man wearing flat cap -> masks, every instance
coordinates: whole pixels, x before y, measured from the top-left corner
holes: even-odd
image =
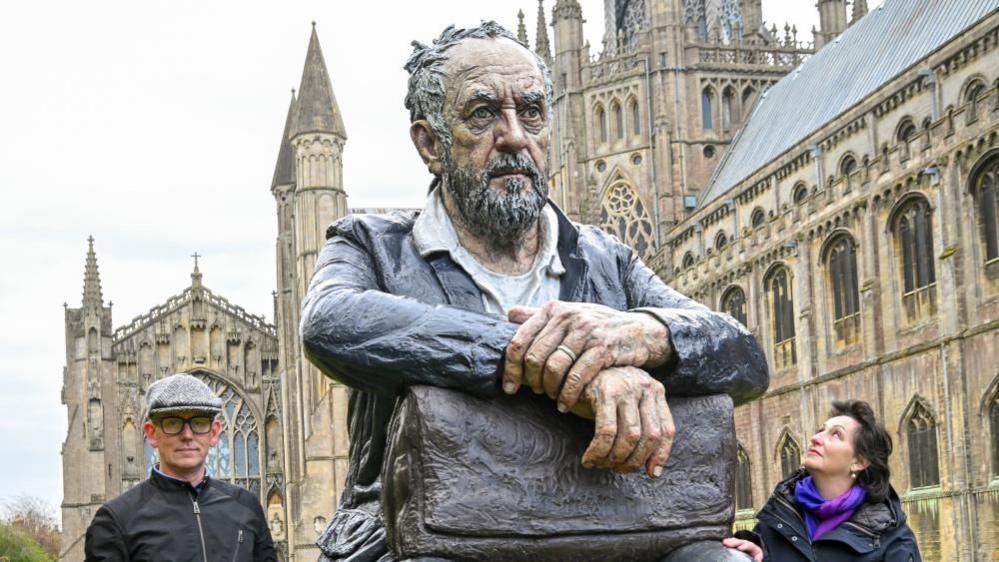
[[[207,385],[191,375],[176,374],[152,383],[147,392],[148,411],[143,430],[150,444],[157,449],[159,461],[145,481],[105,504],[99,509],[86,533],[85,553],[87,562],[164,560],[213,562],[220,560],[249,561],[276,561],[272,538],[259,500],[248,490],[210,477],[207,473],[205,463],[209,450],[217,444],[221,427],[216,417],[221,411],[222,402]]]

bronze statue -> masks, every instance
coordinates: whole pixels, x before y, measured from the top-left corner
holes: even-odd
[[[307,356],[325,373],[349,386],[350,469],[341,504],[319,541],[325,560],[363,561],[423,560],[657,560],[697,540],[670,560],[725,560],[730,555],[717,543],[731,524],[732,401],[744,402],[764,392],[768,379],[764,357],[749,331],[727,315],[718,314],[670,289],[625,245],[597,228],[573,223],[549,199],[546,178],[552,87],[546,64],[494,21],[467,30],[448,27],[432,45],[414,44],[406,105],[410,112],[412,141],[434,178],[421,213],[348,216],[329,227],[303,307],[302,335]]]

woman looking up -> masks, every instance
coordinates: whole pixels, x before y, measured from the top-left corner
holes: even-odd
[[[802,461],[802,468],[779,484],[757,516],[757,524],[753,532],[740,531],[735,537],[722,540],[725,546],[745,552],[757,562],[790,562],[794,561],[849,562],[917,562],[921,559],[914,535],[908,526],[897,495],[890,485],[888,459],[892,451],[892,439],[866,402],[857,400],[833,402],[831,416],[818,428]]]

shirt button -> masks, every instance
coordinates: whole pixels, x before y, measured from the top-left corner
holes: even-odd
[[[796,542],[798,539],[798,537],[796,536],[792,536],[791,538],[792,542]]]

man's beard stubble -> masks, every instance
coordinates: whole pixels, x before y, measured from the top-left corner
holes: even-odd
[[[535,225],[547,200],[548,186],[541,173],[529,157],[522,153],[512,154],[502,154],[491,161],[480,176],[476,176],[469,170],[456,166],[450,154],[450,149],[446,149],[442,163],[444,167],[443,183],[455,204],[460,223],[477,237],[487,240],[498,247],[507,246],[520,240]],[[511,176],[505,179],[504,192],[490,188],[490,182],[498,172],[511,169],[522,170],[530,179],[530,187],[522,178]]]

